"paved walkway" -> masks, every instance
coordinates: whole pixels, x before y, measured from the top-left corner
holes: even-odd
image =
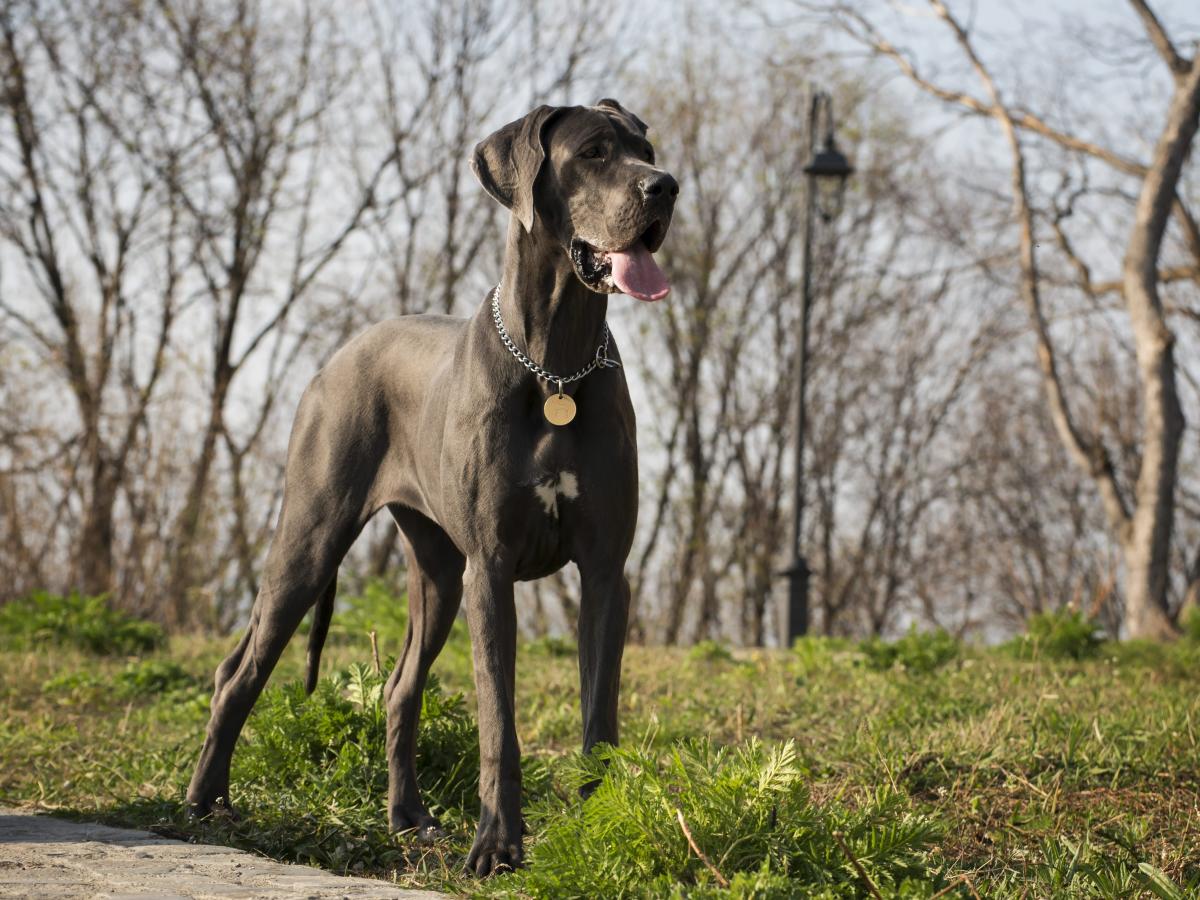
[[[257,898],[276,900],[352,898],[356,900],[435,900],[447,895],[402,889],[377,880],[337,876],[314,868],[280,863],[226,847],[185,843],[146,832],[68,821],[16,810],[0,809],[0,898],[102,898],[106,900],[214,900],[228,898]]]

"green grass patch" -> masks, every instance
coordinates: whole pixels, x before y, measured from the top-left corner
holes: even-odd
[[[38,592],[0,605],[0,648],[7,650],[27,650],[52,646],[74,648],[98,655],[125,655],[151,651],[162,646],[166,636],[158,625],[131,617],[110,608],[105,597],[74,594],[63,596]]]
[[[42,690],[50,695],[59,694],[64,696],[67,702],[80,702],[107,693],[118,699],[127,699],[157,697],[191,692],[200,688],[201,680],[184,669],[178,662],[169,659],[149,658],[131,661],[124,667],[107,676],[88,669],[63,672],[48,679],[42,685]]]

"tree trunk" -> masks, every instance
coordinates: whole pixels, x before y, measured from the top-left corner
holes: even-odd
[[[119,480],[117,473],[108,463],[98,459],[93,466],[93,475],[90,496],[79,538],[79,588],[85,595],[92,596],[111,593],[113,586],[113,552],[114,534],[113,513]]]
[[[1155,558],[1154,550],[1155,538],[1151,537],[1125,546],[1124,553],[1126,572],[1124,626],[1127,637],[1157,640],[1166,640],[1177,636],[1178,632],[1168,613],[1166,603],[1166,570]]]
[[[199,537],[210,473],[216,456],[216,445],[223,421],[223,406],[228,383],[219,381],[211,405],[210,415],[183,508],[177,521],[174,537],[174,547],[166,597],[171,614],[171,624],[181,628],[200,620],[189,607],[188,599],[190,589],[195,586],[196,541]]]
[[[1140,378],[1143,425],[1142,457],[1135,490],[1135,508],[1123,549],[1126,561],[1125,626],[1128,637],[1164,638],[1177,633],[1168,613],[1169,560],[1180,444],[1185,423],[1177,392],[1174,352],[1175,338],[1165,320],[1158,291],[1158,257],[1177,186],[1200,121],[1200,54],[1196,55],[1186,73],[1178,77],[1167,120],[1139,195],[1132,232],[1124,261],[1123,280],[1125,299],[1132,326]]]
[[[1168,613],[1168,570],[1180,444],[1185,422],[1178,398],[1173,350],[1175,339],[1166,322],[1158,292],[1158,259],[1181,174],[1200,120],[1200,52],[1186,64],[1170,60],[1176,83],[1166,120],[1142,183],[1123,266],[1124,299],[1130,318],[1139,372],[1142,409],[1142,456],[1130,512],[1118,486],[1100,438],[1085,439],[1072,418],[1058,371],[1040,298],[1033,214],[1028,201],[1024,158],[1012,113],[1003,102],[988,71],[974,51],[967,33],[941,0],[929,0],[939,16],[949,24],[991,97],[992,113],[1003,127],[1013,154],[1013,184],[1021,230],[1022,290],[1037,332],[1039,357],[1053,420],[1068,450],[1095,481],[1125,556],[1125,631],[1128,638],[1164,639],[1178,633]]]

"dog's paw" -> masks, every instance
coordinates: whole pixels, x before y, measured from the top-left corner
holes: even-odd
[[[578,793],[582,800],[587,800],[601,784],[601,779],[594,779],[579,786]]]
[[[433,842],[446,836],[446,832],[438,820],[426,811],[422,811],[414,814],[392,811],[389,816],[389,824],[390,830],[396,833],[411,833],[420,841],[424,843]]]
[[[521,839],[507,840],[501,838],[491,829],[481,828],[477,834],[466,864],[467,869],[478,877],[483,878],[519,868],[523,863],[523,848]]]
[[[213,800],[189,800],[188,805],[188,811],[189,817],[195,820],[215,820],[220,819],[232,822],[237,822],[241,820],[241,816],[225,797],[218,797]]]
[[[428,821],[417,826],[416,835],[421,842],[430,843],[446,837],[447,833],[438,820],[434,818],[430,817]]]

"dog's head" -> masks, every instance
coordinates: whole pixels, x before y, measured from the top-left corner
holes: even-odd
[[[643,300],[660,300],[670,289],[666,278],[653,259],[669,228],[679,185],[672,176],[656,166],[654,151],[646,136],[648,126],[614,100],[605,98],[592,107],[539,107],[524,117],[505,126],[478,144],[470,165],[486,191],[510,210],[528,233],[540,228],[562,248],[580,281],[594,291],[602,293],[622,292]]]

